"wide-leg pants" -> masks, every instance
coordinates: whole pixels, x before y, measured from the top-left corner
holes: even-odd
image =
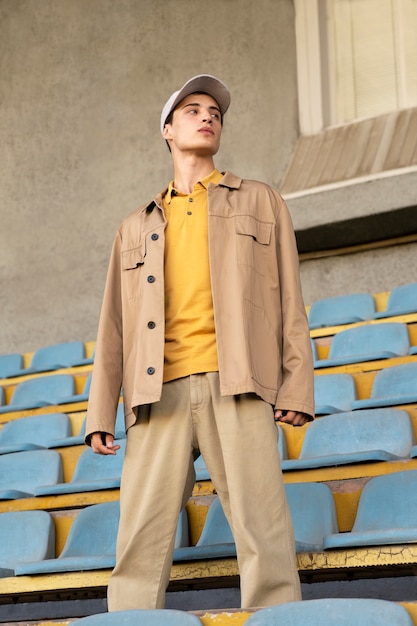
[[[171,570],[175,533],[180,511],[191,495],[194,483],[193,451],[200,450],[221,501],[235,538],[240,578],[242,608],[266,606],[301,599],[300,584],[296,563],[293,529],[284,489],[277,443],[278,431],[274,420],[272,407],[254,394],[220,396],[218,372],[193,375],[164,384],[161,400],[157,403],[139,407],[137,422],[128,430],[126,452],[122,474],[120,498],[121,513],[117,544],[116,565],[109,582],[108,595],[108,611],[142,608],[163,608]]]

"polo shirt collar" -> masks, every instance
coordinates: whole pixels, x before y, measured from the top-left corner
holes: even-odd
[[[207,190],[210,183],[214,184],[218,184],[222,180],[223,176],[221,172],[216,169],[214,169],[209,175],[204,178],[200,180],[195,184],[194,188],[202,187]],[[172,196],[179,195],[186,195],[188,194],[183,194],[175,189],[174,184],[174,180],[169,183],[168,189],[165,195],[164,200],[167,204],[171,203]]]

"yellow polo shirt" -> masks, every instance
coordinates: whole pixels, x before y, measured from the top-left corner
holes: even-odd
[[[207,188],[210,183],[216,184],[224,177],[218,170],[214,170],[211,174],[195,184],[191,195],[183,194],[174,188],[172,181],[164,198],[164,208],[167,220],[167,227],[165,233],[165,339],[164,382],[193,374],[218,370],[218,363],[209,264],[208,237]]]

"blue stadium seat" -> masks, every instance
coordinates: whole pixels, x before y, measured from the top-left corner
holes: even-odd
[[[205,522],[200,538],[195,546],[182,547],[174,549],[174,562],[236,556],[236,549],[232,532],[229,524],[226,518],[219,498],[217,497],[213,501],[208,510]]]
[[[411,362],[383,369],[377,372],[374,379],[370,398],[361,400],[355,400],[352,405],[352,409],[357,409],[379,407],[384,407],[417,402],[417,362]]]
[[[305,552],[322,551],[324,543],[324,538],[329,534],[336,533],[338,529],[334,499],[330,490],[327,485],[316,483],[296,483],[285,485],[285,489],[294,529],[296,552]],[[216,498],[209,508],[202,533],[196,545],[175,549],[174,554],[174,562],[236,556],[236,548],[232,531],[225,515],[219,498]]]
[[[115,455],[109,455],[105,456],[96,454],[88,447],[83,451],[78,460],[71,481],[58,484],[43,483],[35,489],[35,496],[48,495],[53,495],[84,492],[119,488],[126,445],[126,439],[114,440],[121,447]]]
[[[60,439],[51,440],[48,447],[67,447],[77,445],[83,445],[85,441],[86,421],[86,416],[77,435],[71,436]],[[126,437],[124,416],[124,407],[123,403],[119,403],[116,415],[115,434],[115,439],[123,439]]]
[[[341,626],[413,626],[413,621],[406,609],[399,604],[385,600],[361,598],[346,599],[342,598],[319,599],[288,603],[262,609],[253,613],[245,623],[245,626],[276,626],[281,625],[292,626]]]
[[[361,494],[354,524],[351,532],[347,532],[326,536],[324,544],[325,549],[381,545],[413,543],[417,543],[417,470],[409,470],[371,478],[364,487]]]
[[[402,410],[389,408],[380,408],[347,412],[323,416],[308,425],[304,437],[301,450],[298,459],[291,459],[282,461],[282,467],[284,471],[340,465],[363,462],[396,460],[409,458],[411,449],[415,442],[412,426],[408,413]]]
[[[19,564],[15,569],[16,576],[46,573],[113,568],[115,564],[116,541],[119,518],[119,502],[115,501],[92,505],[82,509],[73,521],[66,543],[61,553],[57,558],[45,559],[29,563]]]
[[[71,362],[71,367],[77,367],[85,365],[91,365],[94,363],[95,353],[96,349],[94,345],[94,349],[90,357],[85,357],[80,359],[76,359],[72,361]]]
[[[196,476],[196,481],[210,480],[210,476],[204,460],[203,456],[200,454],[194,462],[194,468]]]
[[[203,457],[202,455],[199,455],[194,463],[194,467],[196,475],[196,481],[210,480],[210,476]],[[278,449],[280,456],[281,461],[288,458],[286,440],[284,431],[281,426],[277,422],[278,433],[279,431],[278,445]]]
[[[118,611],[88,616],[77,620],[77,624],[81,626],[116,626],[203,626],[198,617],[190,613],[184,611],[169,609],[132,609],[134,610]]]
[[[57,404],[74,394],[74,380],[72,376],[68,374],[57,374],[55,375],[48,375],[23,381],[16,385],[10,403],[0,407],[0,413],[15,412]]]
[[[89,374],[84,385],[83,390],[80,394],[74,394],[70,396],[61,399],[55,404],[66,404],[78,402],[84,402],[88,400],[91,384],[92,374]]]
[[[318,300],[311,304],[308,315],[309,327],[312,329],[353,323],[373,319],[375,312],[375,303],[372,295],[365,293],[344,295]]]
[[[325,536],[338,532],[338,526],[334,498],[328,486],[323,483],[312,483],[291,483],[285,485],[286,494],[294,529],[296,552],[314,552],[323,550]]]
[[[351,328],[340,332],[334,335],[330,347],[328,359],[320,359],[313,364],[315,368],[331,367],[339,365],[403,356],[409,353],[410,345],[408,329],[405,323],[388,323],[368,324]]]
[[[64,368],[71,367],[74,361],[79,361],[84,358],[85,354],[84,342],[76,341],[51,345],[41,348],[34,353],[31,360],[30,366],[19,371],[18,375],[24,375],[49,371]]]
[[[61,413],[52,413],[54,414],[35,415],[14,420],[4,425],[0,432],[0,454],[47,448],[51,439],[70,436],[71,426],[68,415]]]
[[[119,501],[113,501],[89,506],[81,510],[73,522],[64,547],[61,553],[57,558],[53,558],[19,564],[15,569],[15,576],[103,569],[110,569],[115,566],[116,558],[116,544],[120,513]],[[175,546],[181,546],[188,541],[188,530],[187,515],[185,509],[180,514],[176,533]]]
[[[20,511],[18,512],[8,512],[0,514],[0,536],[2,540],[0,544],[0,578],[14,576],[17,564],[33,561],[53,558],[55,554],[55,527],[50,514],[44,511]]]
[[[61,458],[58,452],[50,450],[34,450],[13,453],[0,456],[0,500],[17,499],[33,496],[35,491],[38,486],[43,484],[47,481],[50,483],[58,483],[63,481],[63,472]]]
[[[357,398],[356,388],[354,378],[349,374],[344,373],[340,374],[333,374],[315,375],[314,380],[315,415],[323,415],[352,410],[352,404]]]
[[[10,377],[17,376],[23,368],[23,355],[15,353],[11,354],[0,355],[0,379],[4,379]]]
[[[312,352],[314,367],[316,363],[320,361],[320,360],[318,356],[317,346],[313,338],[310,338],[310,341]]]
[[[384,311],[375,313],[375,318],[382,318],[392,316],[402,315],[410,313],[417,313],[417,282],[400,286],[392,289],[389,295],[386,310]]]

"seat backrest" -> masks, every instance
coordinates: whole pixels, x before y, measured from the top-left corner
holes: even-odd
[[[318,356],[317,346],[313,338],[310,338],[310,342],[312,353],[314,365],[319,359]]]
[[[358,293],[333,297],[319,300],[312,303],[309,310],[308,319],[310,328],[316,328],[356,322],[373,318],[375,311],[375,303],[372,295],[365,293]]]
[[[408,354],[410,345],[407,325],[400,323],[379,323],[359,326],[342,331],[334,335],[330,346],[329,355],[329,359],[333,359],[370,354],[369,355],[385,352],[400,356]]]
[[[117,611],[103,614],[93,615],[77,620],[77,624],[81,626],[111,626],[111,625],[118,626],[203,626],[198,617],[184,611],[168,609],[137,609],[135,610]]]
[[[217,496],[213,501],[209,507],[204,526],[200,537],[196,545],[199,546],[211,545],[227,543],[234,543],[234,538],[229,524],[225,515],[219,498]]]
[[[382,369],[378,371],[374,379],[371,394],[372,398],[379,398],[415,394],[417,399],[417,362],[411,362]]]
[[[73,522],[65,545],[59,558],[79,556],[112,556],[116,554],[116,544],[120,513],[119,500],[111,502],[107,502],[89,506],[81,510]],[[175,548],[179,547],[188,546],[188,520],[185,509],[180,513],[175,538]]]
[[[393,315],[402,313],[417,312],[417,282],[415,282],[393,288],[389,295],[387,304],[386,313],[393,314]]]
[[[71,482],[80,482],[120,477],[124,458],[126,443],[125,439],[121,439],[116,441],[120,448],[116,455],[112,455],[104,456],[96,454],[88,447],[83,451],[78,460]]]
[[[70,367],[73,362],[78,361],[84,358],[84,344],[78,340],[73,342],[67,342],[44,347],[36,351],[33,356],[31,361],[30,368],[39,371],[45,371],[51,369],[56,369],[66,367]]]
[[[305,433],[299,459],[313,458],[330,455],[363,452],[373,450],[383,450],[399,457],[407,457],[414,442],[413,431],[408,413],[403,410],[391,408],[378,408],[353,411],[324,416],[311,423]]]
[[[60,557],[85,556],[99,556],[114,555],[116,552],[116,542],[120,511],[119,505],[119,501],[113,501],[92,505],[80,510],[73,522],[65,545]]]
[[[176,530],[175,540],[174,545],[174,549],[185,547],[189,547],[189,533],[188,516],[185,507],[180,513]]]
[[[55,527],[50,514],[44,511],[19,511],[0,513],[0,536],[2,540],[0,544],[0,567],[14,569],[17,563],[35,561],[55,557]]]
[[[17,385],[13,393],[10,404],[13,405],[23,405],[34,402],[43,401],[50,402],[57,398],[74,395],[74,378],[69,374],[57,374],[44,376],[23,381]]]
[[[256,612],[245,622],[245,626],[278,626],[278,624],[288,626],[332,626],[336,625],[342,626],[413,626],[413,621],[405,608],[399,604],[385,600],[361,598],[346,599],[342,598],[307,600],[296,602],[292,602],[262,609]]]
[[[46,483],[50,484],[62,482],[63,478],[62,462],[59,453],[54,450],[43,450],[26,451],[13,453],[0,456],[0,490],[17,490],[29,493],[33,493],[37,487]]]
[[[10,376],[17,375],[23,367],[23,355],[15,353],[16,354],[12,354],[0,355],[0,379],[9,377]]]
[[[357,513],[352,531],[359,532],[366,530],[385,530],[391,528],[417,528],[417,470],[409,470],[375,477],[369,480],[363,488],[360,498]]]
[[[54,414],[34,415],[18,419],[7,423],[0,432],[0,447],[15,444],[22,444],[27,443],[36,444],[41,446],[47,444],[51,439],[65,437],[69,436],[71,432],[71,425],[68,415],[61,413],[52,413]]]
[[[90,393],[92,378],[92,373],[90,373],[87,377],[84,385],[82,393],[87,395]]]
[[[352,375],[345,373],[333,374],[316,375],[314,378],[314,396],[315,400],[316,414],[334,413],[340,411],[350,411],[352,407],[352,402],[357,398],[355,382]]]
[[[324,536],[338,532],[338,526],[334,498],[328,486],[323,483],[291,483],[285,485],[286,494],[293,524],[297,552],[308,551],[321,551],[323,547]]]

